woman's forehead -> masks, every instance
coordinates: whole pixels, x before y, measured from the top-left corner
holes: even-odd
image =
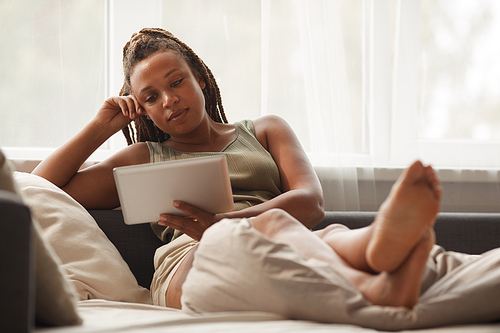
[[[186,62],[177,52],[168,50],[169,51],[159,51],[151,55],[145,59],[139,62],[134,68],[132,72],[130,78],[132,86],[138,79],[142,81],[152,75],[159,74],[168,73],[174,69],[183,70],[190,70],[190,68]]]
[[[137,75],[141,71],[148,70],[155,67],[188,67],[186,62],[177,52],[170,50],[164,51],[158,51],[152,54],[146,58],[142,60],[135,66],[133,71],[131,77],[135,74]]]

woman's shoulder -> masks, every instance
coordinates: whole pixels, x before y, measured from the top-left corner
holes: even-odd
[[[119,166],[133,165],[138,164],[149,163],[150,155],[148,147],[146,142],[139,142],[130,145],[120,150],[108,159],[108,163],[109,163],[116,167]]]
[[[282,117],[275,115],[267,115],[254,119],[246,119],[235,122],[234,125],[236,128],[241,127],[251,131],[255,133],[258,131],[264,131],[270,129],[277,126],[281,127],[285,126],[288,127],[287,123]]]
[[[289,126],[285,120],[279,116],[275,115],[266,115],[249,121],[252,125],[252,129],[255,136],[262,146],[267,150],[269,145],[269,141],[268,140],[272,133],[279,133],[283,131],[283,130],[287,131],[291,130]]]
[[[282,127],[284,126],[288,127],[288,123],[281,117],[276,115],[266,115],[261,117],[257,118],[252,121],[254,126],[256,130],[261,129],[267,129],[272,128],[276,126]]]
[[[286,120],[279,116],[275,115],[266,115],[253,120],[253,124],[255,129],[256,135],[264,133],[269,133],[270,131],[274,132],[284,130],[289,130],[291,129]]]

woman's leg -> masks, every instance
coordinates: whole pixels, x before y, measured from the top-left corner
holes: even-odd
[[[366,258],[366,250],[373,233],[373,225],[357,229],[339,228],[335,225],[330,225],[321,230],[312,232],[325,242],[341,257],[354,268],[365,272],[374,273],[372,269],[368,264]]]
[[[420,292],[421,282],[428,256],[435,241],[434,233],[432,228],[440,205],[441,191],[435,172],[429,167],[424,167],[420,162],[416,162],[405,171],[394,185],[389,196],[381,207],[374,222],[369,227],[352,230],[343,230],[332,227],[312,233],[286,212],[278,210],[269,211],[251,220],[255,229],[272,238],[289,244],[305,256],[325,261],[354,283],[373,304],[411,307],[417,303]],[[374,270],[382,273],[372,274]]]
[[[192,267],[193,262],[194,258],[194,254],[197,248],[197,244],[188,252],[180,264],[178,269],[174,272],[166,291],[165,298],[165,303],[167,307],[181,309],[182,286],[186,279],[187,275]]]
[[[424,167],[420,162],[416,162],[405,170],[394,185],[389,196],[381,206],[373,223],[368,227],[350,230],[344,229],[327,228],[314,232],[321,238],[343,258],[355,268],[369,272],[394,271],[403,263],[419,240],[423,232],[434,224],[436,216],[440,206],[441,190],[437,176],[431,167]]]
[[[330,228],[313,233],[293,217],[284,211],[277,209],[268,211],[250,220],[256,230],[271,238],[287,243],[308,258],[315,258],[328,263],[356,285],[369,301],[377,305],[400,306],[412,307],[417,303],[426,262],[434,241],[434,236],[432,228],[439,206],[441,191],[438,186],[439,182],[433,170],[417,162],[405,171],[393,188],[388,198],[382,206],[373,224],[367,228],[340,231]],[[192,264],[193,253],[190,253],[175,273],[167,290],[166,300],[167,306],[180,307],[181,287]],[[391,268],[379,274],[373,274],[372,268],[381,271],[382,266]]]
[[[344,274],[353,282],[364,296],[372,303],[376,305],[391,306],[404,306],[410,309],[418,303],[421,291],[422,279],[426,269],[427,260],[435,242],[435,237],[433,229],[429,228],[423,233],[421,238],[413,249],[407,258],[399,268],[391,272],[383,272],[376,274],[370,274],[358,270],[354,271],[348,271],[344,270]]]
[[[286,212],[279,210],[272,210],[250,219],[255,229],[271,238],[288,244],[306,257],[321,260],[329,264],[338,272],[353,283],[368,300],[376,305],[399,306],[413,307],[418,301],[421,284],[421,280],[425,270],[425,265],[434,241],[431,228],[427,233],[423,233],[421,239],[411,252],[410,256],[406,260],[398,269],[392,272],[386,272],[375,274],[356,269],[335,252],[328,244],[315,234],[311,232]]]
[[[301,223],[285,211],[278,209],[272,209],[254,217],[249,219],[255,229],[268,237],[290,245],[307,258],[315,258],[329,263],[340,264],[344,261],[332,248],[319,237],[313,233]]]

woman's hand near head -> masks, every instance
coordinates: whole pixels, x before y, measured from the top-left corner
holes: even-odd
[[[79,170],[82,165],[90,156],[96,150],[115,133],[128,125],[131,120],[146,113],[132,96],[123,96],[121,97],[111,97],[107,99],[97,113],[93,120],[74,136],[41,162],[32,173],[45,178],[64,190],[86,208],[113,208],[117,206],[118,202],[112,170],[115,167],[149,162],[149,152],[145,143],[138,143],[127,147],[105,160],[93,166],[80,171]]]
[[[133,96],[114,96],[116,97],[111,97],[106,100],[97,113],[93,121],[97,126],[109,129],[109,132],[113,134],[119,131],[128,125],[133,120],[140,116],[146,115],[146,113],[142,107]]]

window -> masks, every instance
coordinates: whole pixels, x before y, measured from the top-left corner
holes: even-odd
[[[330,28],[343,30],[341,38],[346,42],[342,47],[342,70],[346,70],[349,80],[344,81],[349,85],[348,103],[350,110],[345,110],[353,115],[350,125],[354,134],[354,151],[360,153],[365,147],[362,133],[364,117],[362,106],[362,0],[354,0],[334,1],[335,7],[327,5],[316,5],[309,1],[272,0],[262,1],[249,0],[245,1],[220,0],[212,1],[186,1],[162,0],[162,25],[193,48],[214,72],[220,87],[227,116],[230,121],[255,118],[269,113],[281,115],[292,125],[306,150],[310,151],[312,146],[310,129],[315,125],[309,123],[321,120],[309,117],[306,94],[309,87],[304,75],[305,71],[311,70],[304,67],[316,65],[305,63],[308,55],[303,54],[311,47],[324,47],[324,58],[315,58],[326,71],[327,52],[332,49],[332,45],[311,45],[314,41],[313,35],[325,34]],[[342,10],[339,16],[341,22],[333,22],[325,16],[331,13],[324,13],[324,9],[338,9]],[[321,81],[317,87],[324,86]],[[316,80],[325,80],[322,76]]]
[[[500,64],[498,60],[500,53],[500,44],[495,42],[500,34],[500,3],[496,1],[449,1],[423,0],[420,36],[419,101],[419,109],[421,113],[419,137],[425,139],[469,140],[482,141],[498,141],[500,137]]]
[[[8,157],[39,158],[45,156],[47,152],[59,146],[73,135],[86,123],[91,119],[104,99],[105,86],[104,51],[104,0],[89,0],[85,1],[71,0],[66,1],[42,0],[36,1],[20,0],[0,2],[1,14],[0,26],[3,32],[0,36],[0,42],[2,46],[0,66],[0,99],[2,107],[2,120],[0,124],[0,143],[3,148],[8,148]],[[29,149],[29,157],[23,154]]]
[[[418,157],[439,167],[482,168],[500,166],[500,83],[499,47],[495,36],[500,35],[500,4],[494,0],[471,1],[463,0],[337,0],[319,1],[295,0],[247,0],[177,1],[169,0],[123,1],[111,0],[66,1],[42,0],[35,2],[22,0],[0,3],[3,32],[0,42],[10,47],[2,49],[0,99],[3,107],[0,125],[0,144],[11,158],[42,158],[73,135],[92,118],[107,96],[117,94],[122,84],[121,49],[132,33],[145,26],[162,26],[190,45],[212,69],[218,80],[229,121],[273,113],[284,117],[292,126],[315,164],[386,167],[400,167]],[[100,160],[126,144],[119,132],[92,158]]]
[[[498,112],[500,104],[500,67],[498,60],[500,50],[496,41],[500,32],[500,5],[496,0],[473,1],[424,0],[420,1],[400,1],[398,10],[399,18],[396,40],[397,45],[395,65],[393,99],[392,158],[397,161],[398,156],[407,157],[411,154],[422,157],[437,166],[455,168],[479,168],[498,167],[500,160],[500,113]]]

